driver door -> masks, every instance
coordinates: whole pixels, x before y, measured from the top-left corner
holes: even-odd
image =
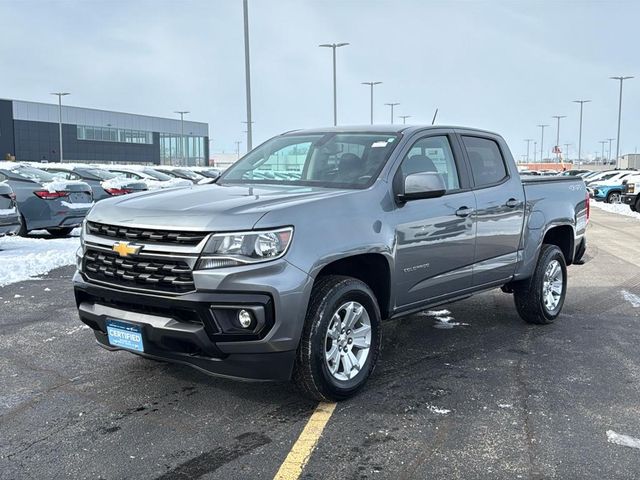
[[[396,309],[407,309],[441,297],[453,296],[458,292],[472,287],[472,267],[474,256],[476,236],[475,213],[475,194],[469,189],[468,176],[455,137],[448,135],[432,135],[418,139],[405,156],[396,174],[396,182],[403,182],[406,175],[422,172],[437,172],[442,176],[447,190],[443,197],[412,200],[398,207],[394,213],[396,217],[396,262],[395,281],[397,286]]]

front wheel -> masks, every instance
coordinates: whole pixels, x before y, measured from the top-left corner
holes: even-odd
[[[379,354],[381,343],[381,316],[375,296],[369,287],[363,282],[351,277],[331,275],[319,279],[312,292],[294,368],[293,379],[304,395],[320,401],[339,401],[355,395],[364,385],[374,369]]]
[[[607,195],[606,199],[606,203],[612,204],[621,202],[621,193],[619,192],[612,192]]]
[[[542,247],[533,276],[514,288],[514,299],[517,310],[522,319],[529,323],[538,324],[552,324],[560,313],[565,299],[567,287],[567,272],[565,258],[558,246],[545,244]]]

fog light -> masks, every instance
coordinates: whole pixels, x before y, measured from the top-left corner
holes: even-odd
[[[251,326],[253,319],[251,313],[248,311],[243,309],[238,312],[238,320],[240,324],[243,328],[248,328]]]

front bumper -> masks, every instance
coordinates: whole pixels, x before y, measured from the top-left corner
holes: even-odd
[[[623,194],[621,197],[621,203],[622,203],[635,207],[636,202],[639,194]]]
[[[232,289],[201,289],[180,295],[171,296],[129,291],[113,286],[91,283],[78,272],[74,277],[75,293],[80,319],[92,329],[99,344],[108,349],[117,349],[109,344],[106,326],[107,320],[118,320],[139,325],[142,331],[144,346],[143,356],[190,365],[209,374],[251,380],[288,380],[291,376],[298,341],[305,313],[308,276],[285,262],[278,268],[274,265],[268,267],[277,270],[283,268],[291,273],[288,277],[292,282],[292,292],[275,290],[276,281],[255,283],[253,292],[241,283],[242,277],[232,281],[228,276],[226,282]],[[236,312],[240,308],[249,310],[257,322],[248,333],[233,327],[229,312]],[[296,278],[292,278],[296,271],[301,274]]]

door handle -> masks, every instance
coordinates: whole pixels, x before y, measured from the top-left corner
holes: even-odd
[[[506,204],[505,205],[510,208],[514,208],[518,206],[519,205],[519,201],[517,199],[511,198],[506,202]]]
[[[464,207],[460,207],[457,211],[456,209],[455,215],[461,217],[466,217],[470,215],[473,211],[474,210],[465,206]]]

